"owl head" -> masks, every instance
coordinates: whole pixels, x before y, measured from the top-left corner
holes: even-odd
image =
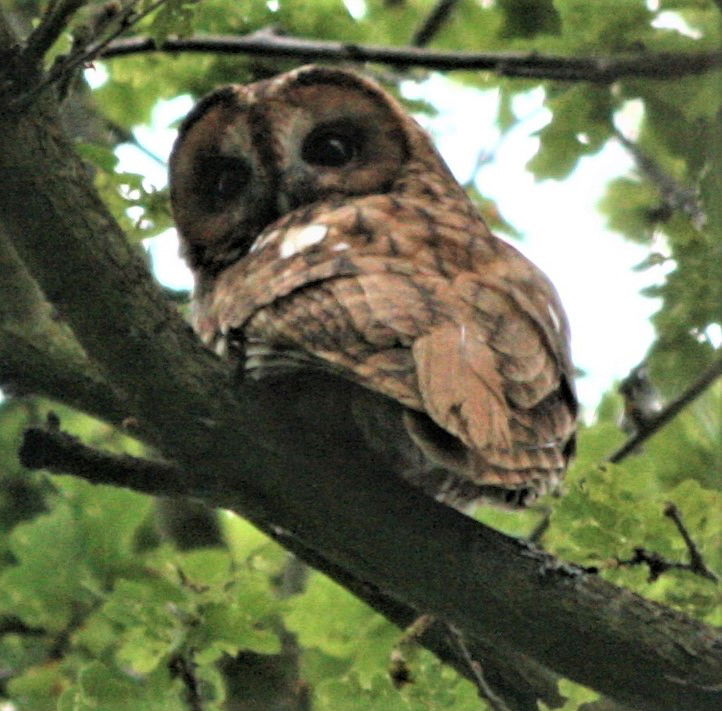
[[[186,258],[196,273],[213,275],[246,254],[257,235],[283,215],[321,201],[343,200],[351,196],[395,193],[433,200],[437,198],[467,200],[425,132],[385,90],[369,79],[345,70],[309,65],[256,84],[224,86],[202,99],[182,124],[170,160],[171,204]]]

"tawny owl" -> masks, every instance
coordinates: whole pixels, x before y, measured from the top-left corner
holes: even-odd
[[[223,347],[232,341],[249,371],[261,376],[278,368],[323,366],[402,403],[407,430],[430,468],[445,475],[422,483],[439,498],[456,504],[490,497],[517,507],[557,485],[574,450],[575,410],[567,319],[550,281],[513,247],[491,234],[479,213],[434,148],[427,134],[386,91],[370,80],[344,70],[307,65],[263,82],[223,87],[203,99],[184,120],[171,157],[171,200],[185,255],[195,275],[195,327],[206,344]]]

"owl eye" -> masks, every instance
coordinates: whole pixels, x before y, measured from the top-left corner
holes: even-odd
[[[340,128],[331,128],[325,127],[312,132],[304,141],[301,152],[302,159],[309,164],[326,167],[340,167],[347,164],[357,156],[361,145],[361,136],[350,126],[347,131]]]
[[[241,194],[249,182],[251,172],[247,162],[240,158],[223,156],[225,157],[216,157],[205,166],[204,184],[205,191],[214,203],[219,206],[227,203]]]

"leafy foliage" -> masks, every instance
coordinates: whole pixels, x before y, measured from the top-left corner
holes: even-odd
[[[0,404],[0,696],[20,711],[185,710],[193,686],[208,710],[229,708],[235,682],[227,672],[230,659],[282,669],[275,690],[298,702],[312,688],[315,709],[467,710],[481,708],[474,687],[423,651],[410,660],[414,682],[397,691],[388,680],[389,654],[401,633],[332,582],[316,573],[290,593],[282,583],[289,564],[286,553],[238,518],[219,512],[221,536],[215,546],[184,551],[164,528],[153,500],[133,492],[90,485],[72,478],[30,475],[19,468],[15,455],[22,428],[41,419],[48,405],[38,400],[15,398]],[[645,165],[611,183],[601,206],[612,228],[651,250],[641,269],[664,262],[672,268],[654,292],[663,302],[653,321],[659,336],[649,356],[655,381],[669,398],[685,387],[714,358],[713,327],[720,324],[722,243],[722,96],[719,72],[670,82],[627,79],[608,86],[549,84],[545,102],[551,114],[529,168],[539,178],[566,179],[583,156],[594,153],[614,137],[615,122],[633,99],[644,106],[637,136],[628,136],[674,184],[693,195],[704,220],[682,210]],[[722,624],[720,589],[687,571],[673,571],[650,583],[646,568],[622,565],[640,545],[673,560],[686,561],[687,549],[673,525],[662,513],[667,501],[676,503],[711,569],[722,572],[722,435],[719,424],[722,390],[719,383],[638,453],[618,466],[603,461],[623,439],[617,425],[622,403],[610,392],[581,436],[580,454],[569,474],[566,495],[520,515],[486,508],[478,518],[513,535],[529,536],[546,510],[551,523],[542,540],[549,551],[597,568],[609,579],[714,624]],[[435,47],[458,50],[518,50],[565,55],[696,50],[719,47],[722,27],[715,3],[699,0],[661,0],[656,11],[642,0],[504,0],[484,2],[461,1],[432,42]],[[93,168],[97,187],[134,242],[170,226],[165,193],[147,189],[142,175],[117,172],[117,134],[107,135],[108,122],[128,131],[148,121],[158,100],[191,93],[195,98],[221,83],[259,78],[292,66],[292,61],[234,56],[148,54],[105,63],[109,81],[93,92],[70,96],[91,118],[74,127],[80,152]],[[133,31],[162,39],[193,32],[244,34],[270,27],[298,36],[378,44],[405,44],[430,10],[433,0],[368,0],[363,6],[338,0],[249,2],[172,0]],[[55,405],[66,427],[88,442],[119,451],[141,452],[137,444],[101,423]],[[457,77],[467,85],[499,89],[499,127],[506,132],[516,125],[510,100],[531,84],[468,71]],[[563,681],[569,710],[595,697],[590,691]],[[13,10],[20,24],[29,22],[36,4],[16,1]],[[669,12],[686,24],[694,39],[659,22]],[[70,50],[69,33],[57,41],[54,55]],[[500,226],[506,223],[492,203],[484,208]],[[259,687],[245,687],[246,696],[266,693]]]

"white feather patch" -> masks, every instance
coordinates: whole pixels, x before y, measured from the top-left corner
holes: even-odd
[[[224,359],[228,356],[228,340],[224,337],[219,337],[215,342],[213,349],[217,356]]]
[[[321,224],[312,224],[302,227],[290,228],[287,232],[279,248],[279,256],[283,258],[287,258],[323,240],[328,232],[328,226]]]
[[[264,247],[269,243],[275,239],[279,234],[279,230],[272,230],[272,231],[264,235],[255,241],[251,246],[248,253],[252,253]]]
[[[554,326],[557,332],[561,332],[561,322],[560,318],[555,309],[551,304],[548,304],[548,311],[551,318]]]

